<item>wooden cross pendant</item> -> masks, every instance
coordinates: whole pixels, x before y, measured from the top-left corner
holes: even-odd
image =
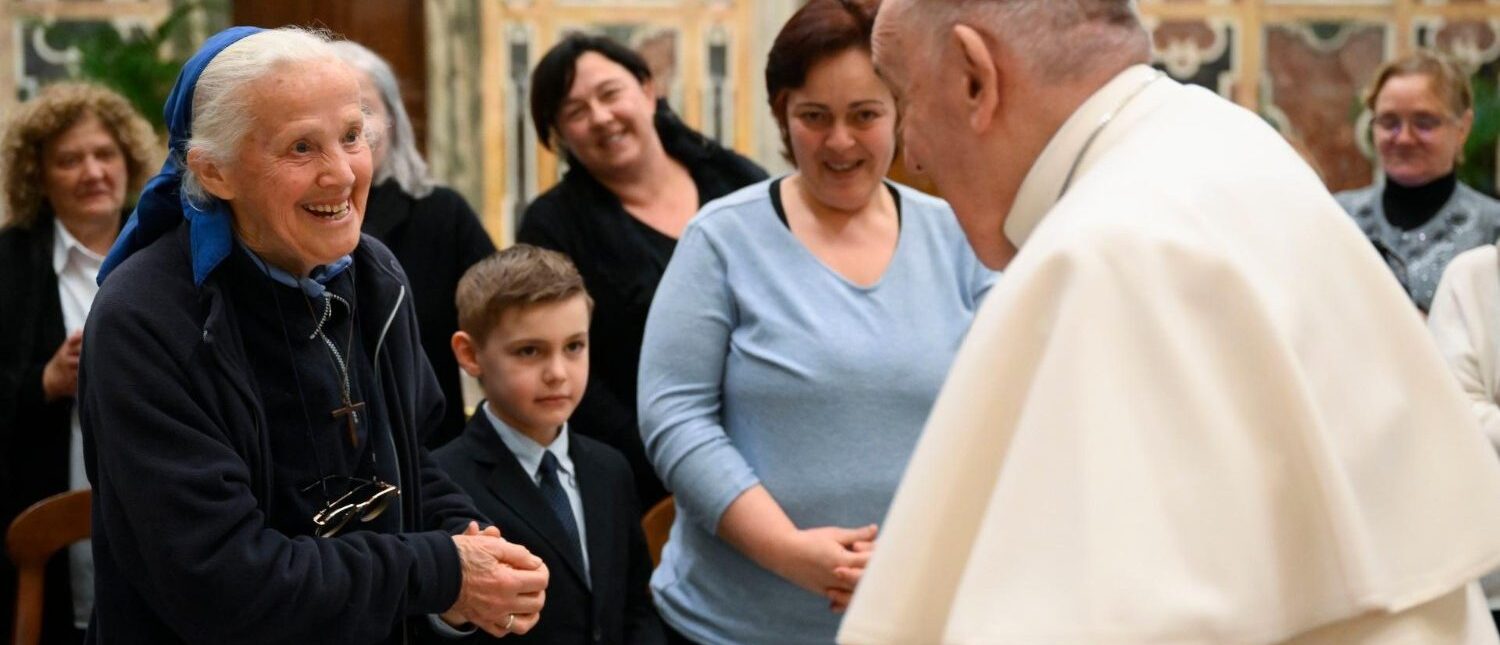
[[[350,402],[344,406],[332,411],[333,418],[345,417],[351,447],[357,448],[358,444],[356,428],[356,413],[365,407],[365,402]]]

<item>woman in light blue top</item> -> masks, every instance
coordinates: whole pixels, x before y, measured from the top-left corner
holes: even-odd
[[[946,203],[883,180],[894,156],[896,112],[891,95],[872,70],[868,46],[872,9],[863,3],[813,0],[791,18],[773,45],[766,74],[772,105],[797,173],[753,185],[707,205],[688,227],[656,293],[646,329],[640,372],[641,427],[648,456],[676,498],[679,512],[652,584],[655,599],[675,639],[711,643],[832,642],[842,609],[859,578],[902,472],[979,300],[994,278],[973,256]]]

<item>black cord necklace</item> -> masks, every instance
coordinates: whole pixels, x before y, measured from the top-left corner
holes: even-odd
[[[324,313],[321,317],[312,308],[311,299],[304,294],[304,300],[315,323],[314,333],[309,336],[309,341],[321,336],[334,358],[334,363],[340,374],[342,406],[331,412],[335,419],[340,418],[340,412],[347,410],[351,445],[358,448],[357,435],[353,433],[359,418],[353,414],[364,408],[364,402],[353,402],[349,360],[352,360],[356,305],[339,298],[339,302],[344,303],[349,312],[348,329],[346,336],[346,352],[340,353],[323,331],[323,327],[331,316],[332,298],[338,298],[324,289]],[[303,386],[284,311],[280,291],[269,278],[266,283],[277,309],[278,319],[287,353],[304,420],[304,434],[318,470],[317,484],[321,485],[325,498],[329,496],[327,484],[330,477],[321,457],[321,453],[314,438],[313,425],[307,413],[308,408],[307,391]],[[366,451],[372,476],[379,476],[373,446]],[[351,265],[348,269],[352,282],[354,269]],[[357,303],[357,295],[350,299]],[[351,354],[346,360],[345,354]]]
[[[321,317],[314,311],[311,297],[303,297],[309,311],[317,321],[312,332],[308,335],[308,340],[319,339],[326,345],[340,377],[341,405],[330,412],[333,419],[343,418],[347,425],[348,439],[352,448],[359,448],[357,429],[359,422],[359,411],[365,408],[365,402],[353,402],[349,360],[344,356],[346,352],[352,354],[354,321],[354,308],[352,304],[325,288],[323,292],[323,309]],[[333,307],[335,302],[342,304],[348,313],[345,352],[340,352],[338,346],[325,332],[325,327],[331,317]]]

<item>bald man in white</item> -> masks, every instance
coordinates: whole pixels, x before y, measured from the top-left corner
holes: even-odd
[[[950,200],[979,258],[1006,271],[976,317],[893,504],[838,638],[845,643],[1189,644],[1194,643],[1394,644],[1497,643],[1494,625],[1472,582],[1500,563],[1500,468],[1416,313],[1380,259],[1298,155],[1262,119],[1200,88],[1183,86],[1147,67],[1149,40],[1127,0],[887,0],[877,20],[874,58],[903,105],[906,159]]]

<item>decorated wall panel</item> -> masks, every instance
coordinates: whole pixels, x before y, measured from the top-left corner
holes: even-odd
[[[44,84],[81,75],[92,47],[97,48],[100,43],[137,41],[147,38],[173,10],[189,3],[185,0],[0,0],[0,112],[33,95]],[[226,24],[227,12],[223,5],[208,4],[185,13],[165,41],[161,55],[169,56],[182,51],[190,52],[208,34]]]
[[[1474,75],[1477,86],[1487,83],[1493,87],[1500,73],[1500,0],[1140,0],[1140,10],[1153,34],[1155,63],[1175,78],[1209,88],[1259,113],[1296,147],[1333,190],[1366,186],[1377,172],[1368,140],[1368,117],[1361,103],[1362,92],[1374,71],[1385,60],[1418,47],[1432,47],[1453,55]],[[1495,145],[1488,141],[1468,162],[1494,169]],[[1477,114],[1478,119],[1500,119],[1500,114]]]

